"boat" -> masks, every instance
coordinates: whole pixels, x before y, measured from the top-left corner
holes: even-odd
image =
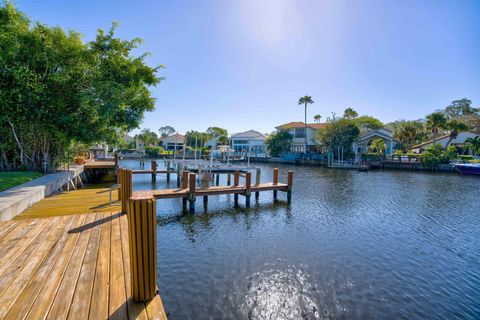
[[[467,174],[480,175],[480,163],[464,163],[462,164],[455,164],[455,168],[463,174]]]

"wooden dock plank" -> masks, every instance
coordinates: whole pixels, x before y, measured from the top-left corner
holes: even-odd
[[[45,282],[45,284],[41,294],[37,298],[30,311],[28,317],[32,319],[45,319],[49,311],[67,267],[80,233],[76,232],[70,234],[67,238],[64,246],[60,253],[59,253],[52,270]],[[82,227],[86,217],[84,214],[83,216],[76,216],[76,220],[73,226],[74,230]]]
[[[25,319],[31,307],[40,293],[45,284],[45,280],[50,273],[57,259],[59,254],[63,248],[68,236],[67,232],[76,220],[76,216],[69,216],[67,217],[61,217],[59,223],[53,228],[58,236],[58,240],[35,274],[21,293],[10,310],[5,319]]]
[[[124,268],[125,288],[127,299],[127,307],[128,315],[129,319],[135,319],[144,320],[149,319],[145,307],[145,303],[137,303],[132,300],[131,295],[130,275],[129,252],[128,224],[127,215],[122,215],[119,220],[120,220],[120,224],[122,247],[123,260]]]
[[[101,231],[101,227],[97,226],[92,230],[85,254],[77,285],[68,316],[69,319],[79,319],[77,320],[87,319],[90,309],[90,301],[94,283],[100,239]],[[97,221],[101,220],[107,215],[102,213],[97,213],[95,219]]]
[[[57,234],[50,234],[40,245],[36,247],[34,254],[30,256],[28,261],[23,268],[17,275],[13,282],[12,281],[6,290],[0,294],[0,317],[2,319],[25,287],[34,275],[42,261],[58,239]],[[33,316],[32,319],[39,319],[42,317]]]
[[[97,259],[96,271],[91,300],[91,305],[89,319],[106,319],[109,315],[109,294],[110,286],[109,282],[110,278],[109,276],[110,262],[111,223],[103,223],[101,227],[101,233],[99,249],[99,253]],[[107,214],[106,220],[111,219],[111,214]]]
[[[110,278],[110,294],[109,301],[110,319],[128,319],[127,311],[125,283],[123,261],[123,256],[120,229],[120,221],[119,217],[113,220],[112,221],[111,239]]]
[[[15,277],[19,273],[35,251],[37,244],[41,244],[52,229],[47,229],[46,232],[42,232],[47,227],[47,223],[39,223],[36,227],[31,229],[30,231],[15,247],[2,257],[2,261],[6,261],[0,265],[0,292],[2,292]],[[59,220],[55,218],[56,222]]]
[[[24,264],[20,265],[16,260],[21,254],[40,233],[46,228],[47,224],[43,222],[40,222],[35,225],[30,224],[29,227],[33,228],[25,228],[22,233],[26,232],[23,237],[16,237],[11,239],[2,249],[6,250],[0,250],[0,256],[2,257],[2,261],[4,261],[0,266],[0,293],[2,290],[2,285],[7,279],[7,275],[3,273],[8,269],[11,273],[15,269],[20,268]],[[9,268],[14,262],[15,264],[13,267]]]
[[[67,267],[48,314],[48,318],[55,319],[66,319],[68,314],[72,299],[74,294],[87,247],[92,229],[89,225],[94,221],[95,215],[91,214],[86,216],[85,222],[79,231],[80,235],[72,254]]]

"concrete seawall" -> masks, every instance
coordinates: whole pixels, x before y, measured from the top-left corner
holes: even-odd
[[[0,221],[5,221],[10,220],[37,202],[57,191],[61,188],[76,176],[83,172],[83,166],[75,166],[70,167],[70,171],[59,172],[47,175],[7,190],[0,192]]]

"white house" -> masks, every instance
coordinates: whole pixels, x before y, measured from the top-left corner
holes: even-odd
[[[252,156],[266,156],[265,135],[257,131],[250,130],[245,132],[235,134],[231,136],[231,147],[234,152],[244,154],[248,154]]]
[[[319,129],[320,129],[326,125],[323,123],[313,123],[307,124],[305,132],[305,123],[300,121],[296,122],[292,122],[278,126],[276,128],[277,132],[286,131],[292,135],[292,141],[290,151],[299,153],[305,151],[305,134],[307,137],[307,151],[310,152],[314,151],[317,144],[315,141],[315,137]]]
[[[166,150],[182,150],[185,142],[185,136],[177,133],[176,133],[161,139],[163,140],[162,141],[162,147]]]
[[[384,141],[386,146],[385,155],[392,155],[394,149],[398,142],[394,140],[392,131],[385,128],[380,128],[382,129],[368,131],[368,132],[361,136],[355,141],[353,143],[352,147],[353,151],[357,154],[368,152],[369,147],[371,142],[376,139],[380,138]]]
[[[479,134],[472,132],[459,132],[458,135],[450,140],[451,137],[449,133],[441,136],[437,136],[436,143],[441,145],[444,150],[449,142],[450,145],[461,146],[464,144],[467,139],[472,138],[479,136]],[[433,140],[430,140],[423,143],[413,146],[411,150],[415,153],[421,153],[427,148],[433,146]]]
[[[214,137],[210,139],[205,143],[205,146],[211,150],[216,150],[218,145],[218,140],[221,138],[219,137]]]

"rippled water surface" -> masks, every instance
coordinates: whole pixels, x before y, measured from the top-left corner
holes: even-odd
[[[366,173],[315,168],[280,166],[280,177],[285,180],[286,170],[294,170],[294,186],[291,206],[285,204],[286,195],[279,192],[279,203],[273,203],[271,191],[261,194],[259,202],[247,210],[240,196],[240,209],[233,208],[233,196],[214,196],[209,198],[208,210],[204,211],[201,197],[197,199],[195,214],[181,216],[181,199],[157,201],[158,282],[163,302],[170,319],[390,319],[394,318],[415,319],[480,319],[480,181],[479,177],[444,174],[431,174],[402,171],[373,171]],[[175,175],[168,186],[164,176],[158,177],[156,185],[152,185],[149,174],[134,176],[134,190],[176,187]],[[272,166],[262,165],[262,181],[272,181]],[[138,162],[123,161],[127,167],[138,168]]]

